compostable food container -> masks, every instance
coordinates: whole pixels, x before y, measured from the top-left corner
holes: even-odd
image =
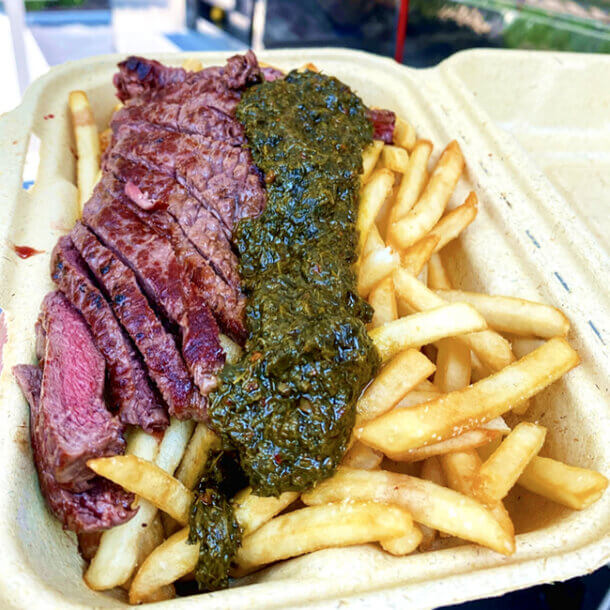
[[[572,322],[569,340],[582,357],[582,365],[535,398],[526,418],[549,428],[543,454],[610,475],[610,408],[608,398],[610,324],[609,265],[606,249],[587,227],[585,209],[569,204],[535,165],[520,144],[498,127],[477,102],[477,93],[493,102],[496,85],[493,66],[466,85],[483,51],[460,53],[433,69],[417,71],[368,54],[343,50],[307,50],[262,52],[261,59],[287,70],[309,61],[352,86],[368,105],[390,108],[411,121],[420,136],[432,140],[437,155],[452,138],[460,141],[468,168],[450,204],[460,204],[470,188],[476,190],[480,201],[478,217],[461,238],[447,246],[450,273],[457,287],[545,301],[561,308]],[[58,66],[30,87],[20,107],[0,119],[0,303],[5,312],[8,334],[0,377],[0,402],[4,422],[0,429],[0,607],[5,608],[51,608],[114,607],[125,603],[122,593],[96,593],[85,587],[74,535],[64,532],[44,507],[29,449],[28,408],[10,372],[13,364],[34,361],[34,324],[42,297],[50,288],[49,255],[58,237],[70,229],[78,214],[74,148],[67,106],[68,91],[80,88],[88,93],[100,129],[106,128],[115,102],[112,78],[119,56],[107,56]],[[509,558],[470,544],[400,558],[387,555],[374,545],[322,551],[273,566],[228,591],[164,602],[163,608],[282,608],[290,606],[429,607],[499,594],[538,583],[565,579],[594,570],[610,559],[610,493],[586,510],[574,512],[516,487],[506,501],[518,532],[516,553]],[[569,149],[572,138],[582,147],[590,136],[601,153],[610,155],[610,58],[550,54],[506,53],[515,92],[524,78],[533,76],[542,84],[527,116],[537,118],[553,143]],[[568,130],[550,120],[557,96],[562,96],[578,117]],[[35,165],[37,149],[39,160],[33,187],[23,188],[23,168]],[[11,249],[15,243],[44,251],[23,261]],[[207,65],[223,63],[227,54],[191,54]],[[179,64],[187,55],[158,56],[167,63]],[[599,158],[583,156],[580,165],[590,162],[592,177]],[[510,101],[502,97],[497,106],[509,113]],[[502,91],[511,96],[510,83],[502,82]],[[586,89],[570,87],[573,82],[587,82]]]

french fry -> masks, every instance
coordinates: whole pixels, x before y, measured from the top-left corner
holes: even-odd
[[[449,392],[460,389],[469,385],[471,374],[471,359],[470,350],[467,345],[454,338],[448,338],[438,341],[437,346],[436,372],[434,378],[435,385],[443,392]]]
[[[400,351],[413,347],[419,347],[446,337],[461,335],[486,328],[485,320],[470,306],[465,304],[453,304],[407,316],[385,324],[374,329],[369,333],[379,351],[383,360],[387,360]]]
[[[358,269],[358,291],[361,297],[366,297],[373,288],[376,285],[385,278],[391,275],[395,269],[397,269],[400,263],[400,256],[389,246],[380,250],[376,250],[370,253],[367,257],[363,259]]]
[[[481,427],[442,441],[407,450],[394,452],[389,450],[385,452],[391,459],[408,462],[414,462],[456,451],[463,451],[477,448],[490,442],[502,436],[502,431],[498,429],[490,429]]]
[[[413,149],[416,143],[416,132],[412,125],[407,121],[399,117],[396,117],[395,127],[393,134],[393,139],[394,143],[410,151]]]
[[[386,247],[385,243],[382,238],[379,232],[377,225],[373,223],[370,228],[366,239],[364,248],[362,254],[362,260],[369,256],[372,252],[383,249]]]
[[[190,508],[194,498],[193,493],[183,484],[164,470],[151,462],[132,455],[116,455],[111,457],[90,459],[87,464],[95,473],[112,481],[126,489],[147,500],[158,508],[171,516],[184,526],[187,522]]]
[[[402,218],[412,209],[420,195],[428,178],[427,166],[430,155],[432,151],[432,143],[426,140],[421,140],[416,143],[409,159],[409,163],[406,171],[403,176],[396,196],[396,200],[389,219],[388,241],[394,242],[393,227],[394,223]]]
[[[103,532],[98,550],[84,576],[86,583],[94,590],[110,589],[122,585],[130,578],[136,566],[138,554],[138,541],[143,523],[150,523],[157,515],[157,508],[145,499],[136,498],[139,509],[135,516],[126,523]],[[133,436],[128,443],[126,453],[154,462],[158,466],[172,474],[178,465],[193,430],[194,425],[192,421],[180,421],[172,417],[159,446],[153,439],[155,446],[153,450],[151,437],[140,431]]]
[[[421,545],[424,536],[422,530],[423,526],[419,526],[413,523],[411,530],[405,535],[398,538],[387,539],[380,541],[381,547],[387,552],[396,556],[404,556],[410,554],[416,550],[419,545]]]
[[[86,94],[82,91],[71,91],[68,100],[77,152],[77,182],[81,212],[86,202],[90,197],[96,181],[97,174],[100,168],[100,147],[99,136],[90,104]]]
[[[570,327],[569,321],[561,311],[551,306],[513,297],[497,296],[454,290],[436,292],[444,300],[450,302],[466,302],[476,308],[487,321],[490,327],[500,332],[505,332],[525,336],[534,336],[544,338],[567,335]]]
[[[379,467],[383,459],[383,454],[364,445],[356,440],[347,452],[340,463],[346,467],[369,470],[374,469]]]
[[[410,211],[403,217],[393,223],[391,230],[392,240],[400,249],[404,249],[412,245],[427,234],[440,219],[446,207],[464,167],[464,160],[459,146],[456,141],[452,141],[444,150],[420,198]]]
[[[305,504],[314,505],[345,501],[369,501],[384,502],[403,507],[411,513],[414,521],[455,536],[487,546],[503,554],[511,554],[514,550],[514,539],[498,523],[488,509],[475,500],[455,491],[412,476],[379,470],[364,471],[339,467],[333,477],[321,482],[312,490],[303,494],[302,499]]]
[[[403,173],[407,172],[409,156],[407,150],[398,146],[385,145],[381,151],[381,154],[379,159],[379,163],[382,168],[386,168],[399,173]]]
[[[399,401],[395,407],[395,409],[401,409],[410,407],[433,400],[439,397],[439,391],[420,390],[416,388],[407,394]]]
[[[188,58],[182,61],[182,68],[187,71],[196,72],[203,70],[203,65],[201,61],[197,59],[193,58]]]
[[[380,282],[370,291],[368,300],[374,311],[371,323],[369,328],[375,328],[383,324],[398,319],[397,308],[392,277],[388,276]]]
[[[222,348],[225,353],[226,364],[234,364],[240,359],[242,352],[242,348],[230,338],[222,333],[219,333],[219,340]]]
[[[401,266],[415,277],[419,275],[435,250],[439,240],[438,236],[430,235],[423,238],[403,252],[401,256]]]
[[[426,379],[417,384],[414,390],[429,392],[441,393],[439,388],[433,383],[427,379]]]
[[[361,181],[364,185],[369,179],[374,170],[382,150],[384,146],[384,142],[380,140],[374,140],[371,144],[364,149],[362,156],[362,162],[363,170],[361,176]]]
[[[427,458],[422,462],[420,474],[421,478],[432,482],[440,486],[446,486],[446,482],[440,461],[435,455],[431,457]]]
[[[546,457],[537,456],[532,459],[518,479],[518,484],[532,492],[545,497],[555,502],[576,510],[581,510],[589,506],[601,497],[608,485],[608,479],[598,472],[568,465],[562,462]]]
[[[410,349],[395,355],[368,386],[356,404],[357,419],[362,423],[373,419],[390,410],[410,391],[419,383],[433,373],[435,369],[434,364],[427,359],[422,353],[414,349]]]
[[[433,253],[428,262],[428,269],[427,278],[428,286],[431,290],[448,289],[452,289],[451,281],[442,262],[441,257],[439,253]]]
[[[429,233],[430,236],[434,236],[440,238],[435,249],[435,254],[439,251],[448,243],[460,235],[460,233],[476,218],[478,200],[475,192],[470,192],[463,204],[446,213],[438,222]]]
[[[500,335],[494,331],[484,330],[485,331],[463,334],[460,338],[468,347],[474,351],[482,362],[491,369],[495,371],[503,368],[515,360],[509,343]],[[402,300],[406,301],[409,306],[417,311],[426,311],[446,305],[447,302],[406,271],[398,268],[394,273],[393,277],[396,295]]]
[[[196,566],[199,556],[199,544],[189,545],[187,541],[189,530],[187,526],[169,538],[152,552],[144,562],[134,577],[129,593],[129,601],[133,604],[140,603],[155,591],[164,586],[174,582],[191,572]],[[285,492],[277,498],[271,497],[265,498],[254,496],[249,488],[239,493],[233,500],[235,518],[241,527],[243,536],[253,532],[274,516],[283,510],[297,498],[298,494],[291,492]]]
[[[475,450],[467,450],[463,451],[448,453],[440,456],[440,461],[449,487],[467,496],[474,496],[473,486],[475,478],[482,463],[480,458]],[[514,535],[514,527],[507,510],[501,501],[488,507],[490,511],[499,523],[511,536]]]
[[[578,355],[563,338],[552,338],[538,349],[500,371],[463,389],[445,394],[434,400],[411,408],[391,411],[357,429],[355,433],[357,438],[366,444],[385,453],[395,454],[453,437],[474,428],[510,410],[517,404],[541,391],[579,363]]]
[[[242,571],[280,560],[326,548],[347,546],[401,537],[407,535],[412,528],[412,519],[410,514],[401,507],[367,501],[355,501],[350,503],[339,503],[311,506],[274,518],[251,535],[244,537],[236,558],[236,562]]]
[[[380,169],[374,171],[368,181],[362,188],[360,192],[358,214],[356,227],[359,234],[359,252],[363,252],[364,247],[369,231],[374,223],[377,216],[388,195],[391,193],[394,182],[394,175],[389,169]]]
[[[200,479],[206,464],[209,452],[213,450],[220,449],[220,440],[216,434],[212,431],[204,423],[198,423],[184,453],[184,455],[176,472],[176,478],[188,489],[193,489]]]
[[[544,442],[546,434],[546,428],[532,423],[520,422],[504,440],[496,450],[480,467],[473,485],[473,492],[476,498],[489,505],[493,505],[504,498],[517,481],[527,465],[540,450]]]

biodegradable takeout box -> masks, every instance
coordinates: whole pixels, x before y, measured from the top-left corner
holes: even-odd
[[[300,50],[262,53],[260,58],[287,70],[309,61],[352,86],[368,105],[392,109],[412,122],[420,136],[434,141],[436,158],[443,146],[455,137],[463,149],[468,169],[450,205],[460,204],[469,189],[475,189],[480,199],[478,218],[459,240],[448,245],[450,275],[461,288],[541,300],[560,307],[572,321],[569,340],[582,357],[582,365],[535,398],[526,418],[549,428],[543,454],[610,474],[610,411],[607,386],[610,372],[607,345],[610,340],[607,254],[586,227],[578,210],[573,210],[533,164],[522,148],[491,121],[463,80],[475,63],[470,53],[459,54],[433,69],[417,71],[369,54],[342,50]],[[83,563],[77,552],[74,536],[65,532],[47,512],[40,493],[29,447],[28,408],[9,370],[16,363],[34,361],[34,324],[42,297],[52,286],[48,270],[50,253],[58,237],[70,229],[78,214],[74,151],[66,98],[72,88],[87,91],[100,129],[106,127],[115,102],[112,78],[118,55],[60,65],[30,87],[21,106],[0,119],[0,305],[6,310],[8,336],[0,379],[0,405],[4,419],[0,432],[0,608],[47,608],[114,607],[125,603],[123,594],[90,592],[82,580]],[[401,558],[389,556],[373,545],[322,551],[273,566],[249,578],[244,586],[203,596],[181,598],[163,604],[168,608],[280,608],[297,605],[379,607],[429,607],[493,595],[538,583],[564,579],[594,570],[610,559],[610,492],[585,511],[575,512],[516,488],[506,500],[517,530],[517,552],[509,558],[470,544]],[[538,54],[534,60],[551,108],[554,94],[569,93],[570,72],[576,77],[589,70],[592,90],[578,93],[583,110],[590,108],[584,131],[608,130],[610,63],[599,63],[594,72],[586,56],[561,54],[561,69],[554,54]],[[40,159],[34,187],[22,189],[24,159],[30,150],[29,168],[38,147]],[[22,261],[12,252],[11,244],[29,245],[45,252]],[[193,54],[206,65],[223,63],[227,53]],[[514,85],[519,85],[520,69],[531,71],[527,53],[515,62]],[[186,54],[157,57],[178,65]],[[494,90],[494,73],[490,70],[488,88]]]

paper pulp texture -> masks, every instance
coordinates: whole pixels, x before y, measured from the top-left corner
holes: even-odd
[[[450,204],[459,205],[472,188],[480,199],[478,218],[462,237],[448,245],[448,269],[457,287],[539,300],[561,307],[572,323],[569,339],[582,358],[582,365],[535,398],[526,418],[549,428],[542,454],[610,475],[610,413],[608,397],[610,327],[609,266],[606,250],[588,229],[582,211],[572,209],[514,139],[501,130],[482,109],[466,80],[474,74],[478,90],[494,101],[494,63],[487,62],[489,72],[476,72],[476,57],[486,57],[483,51],[460,53],[432,70],[414,70],[373,55],[345,50],[313,49],[261,53],[261,59],[287,70],[309,61],[349,84],[369,105],[392,109],[412,122],[419,136],[434,142],[433,162],[450,139],[459,140],[468,168]],[[82,580],[83,566],[73,535],[64,531],[46,509],[40,493],[29,445],[28,408],[10,372],[13,364],[35,361],[34,325],[43,295],[53,287],[49,274],[49,256],[58,237],[70,230],[78,214],[74,147],[67,105],[68,91],[82,88],[89,96],[100,130],[106,127],[116,101],[111,79],[120,56],[106,56],[57,66],[29,88],[20,107],[0,119],[0,305],[5,310],[8,332],[0,381],[0,403],[4,420],[0,431],[0,608],[51,608],[116,607],[126,604],[123,592],[97,593],[88,589]],[[394,608],[438,606],[493,595],[543,582],[570,578],[596,569],[610,559],[610,493],[586,510],[575,512],[516,488],[506,500],[517,530],[517,552],[509,558],[470,544],[400,558],[391,556],[372,545],[322,551],[275,565],[226,591],[163,602],[163,608],[174,609],[325,607]],[[512,77],[518,90],[521,71],[531,69],[529,58],[534,58],[546,90],[568,95],[570,69],[575,79],[588,66],[586,56],[495,52],[498,64],[508,58],[514,65]],[[608,128],[608,119],[586,111],[610,80],[607,75],[590,79],[590,90],[572,92],[584,122],[583,132]],[[24,190],[22,173],[27,152],[35,152],[38,143],[40,158],[34,186]],[[12,252],[11,244],[30,246],[45,252],[22,261]],[[194,53],[206,66],[224,63],[227,53]],[[177,66],[187,54],[156,57]],[[499,112],[510,107],[510,99],[500,99],[493,105]],[[559,130],[549,130],[554,142],[562,139]],[[552,97],[547,96],[548,113],[552,115]],[[544,117],[544,108],[532,107],[532,111]]]

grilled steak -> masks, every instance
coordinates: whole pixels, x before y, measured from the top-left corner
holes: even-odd
[[[382,109],[368,109],[368,118],[373,124],[374,133],[373,134],[374,139],[381,140],[387,144],[392,144],[396,117],[394,112]]]
[[[163,430],[168,425],[169,421],[166,411],[151,386],[141,361],[128,338],[116,319],[109,304],[92,279],[84,262],[76,249],[69,236],[63,236],[58,242],[51,256],[51,274],[52,278],[68,299],[82,314],[88,324],[97,347],[105,358],[109,374],[109,392],[113,403],[118,409],[121,421],[128,424],[138,425],[148,432]]]
[[[81,223],[77,223],[71,234],[72,240],[111,302],[115,314],[141,353],[150,375],[168,405],[170,414],[182,419],[191,418],[203,420],[206,414],[206,399],[197,392],[173,338],[160,321],[139,288],[134,273],[107,248],[100,243],[96,236]]]
[[[54,515],[61,521],[65,528],[78,532],[96,532],[121,524],[129,520],[137,511],[130,508],[135,497],[111,482],[97,477],[90,479],[88,490],[76,493],[63,488],[57,482],[52,474],[53,464],[49,462],[46,431],[41,424],[42,417],[40,405],[41,388],[43,373],[38,367],[31,365],[18,365],[12,370],[30,406],[30,423],[31,441],[35,463],[42,493]]]
[[[37,429],[33,433],[41,439],[46,462],[54,479],[65,488],[77,492],[87,489],[94,474],[86,465],[87,459],[120,453],[124,451],[123,426],[106,408],[103,399],[105,372],[104,360],[94,343],[92,335],[82,316],[60,292],[51,292],[45,297],[41,309],[40,322],[46,336],[44,365],[39,416],[36,420]]]
[[[103,243],[132,270],[151,301],[168,319],[179,327],[182,340],[182,354],[201,392],[206,395],[216,384],[216,374],[224,363],[224,354],[219,341],[217,324],[205,302],[201,290],[190,281],[183,265],[179,262],[169,241],[161,237],[147,225],[142,223],[126,206],[118,204],[113,199],[96,209],[95,202],[99,200],[94,197],[84,210],[83,219]],[[211,276],[216,276],[210,268]]]

